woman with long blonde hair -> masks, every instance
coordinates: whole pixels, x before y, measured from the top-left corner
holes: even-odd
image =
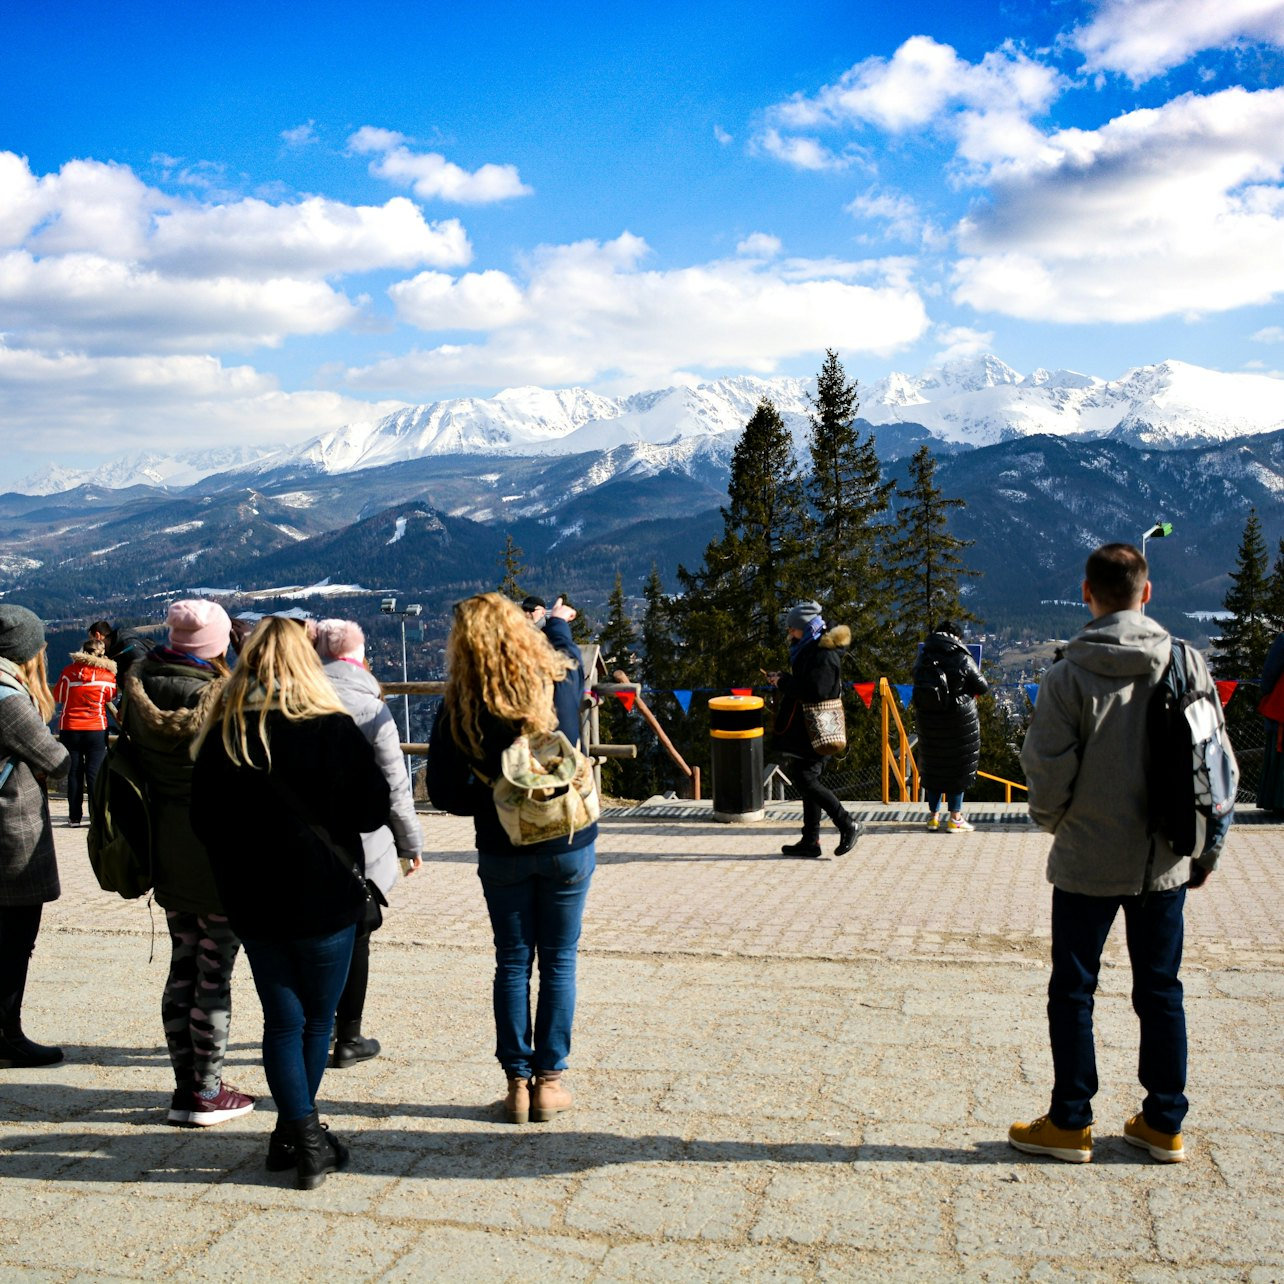
[[[209,851],[216,884],[233,928],[244,943],[264,1012],[263,1065],[279,1117],[266,1160],[270,1170],[295,1169],[298,1188],[311,1190],[347,1161],[348,1150],[320,1124],[315,1100],[325,1069],[338,999],[345,985],[357,924],[366,915],[370,894],[366,883],[361,833],[378,829],[388,818],[390,789],[367,741],[338,699],[300,622],[270,616],[251,634],[230,677],[212,705],[195,747],[191,822]]]
[[[16,604],[0,603],[0,1069],[36,1067],[59,1063],[64,1057],[60,1047],[39,1045],[24,1034],[20,1020],[29,963],[38,933],[44,904],[60,897],[60,886],[46,791],[46,779],[66,774],[70,755],[47,728],[56,706],[48,685],[43,624],[33,612]]]
[[[491,592],[458,603],[446,650],[447,686],[431,737],[427,771],[429,794],[437,807],[474,817],[479,873],[493,929],[496,957],[493,996],[498,1058],[509,1082],[503,1108],[510,1122],[545,1121],[574,1104],[561,1081],[570,1050],[576,994],[576,959],[584,908],[595,863],[596,823],[570,835],[518,847],[511,843],[497,816],[491,784],[499,773],[501,753],[520,735],[560,730],[574,746],[580,739],[580,709],[584,687],[580,655],[568,627],[576,612],[558,599],[544,618],[542,631],[510,600]],[[536,959],[539,967],[538,999],[532,1022],[530,982]]]

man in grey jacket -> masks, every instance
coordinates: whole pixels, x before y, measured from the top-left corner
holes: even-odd
[[[1124,1138],[1163,1163],[1184,1160],[1181,1129],[1186,1110],[1187,1041],[1180,968],[1186,889],[1201,887],[1217,864],[1221,848],[1205,851],[1201,824],[1193,860],[1178,856],[1160,834],[1149,834],[1146,713],[1150,694],[1163,677],[1172,650],[1169,634],[1140,610],[1152,595],[1145,558],[1131,545],[1109,543],[1089,556],[1082,594],[1094,617],[1045,676],[1022,752],[1032,819],[1054,837],[1046,869],[1052,892],[1052,964],[1048,1008],[1054,1079],[1048,1114],[1030,1123],[1013,1123],[1008,1138],[1017,1150],[1085,1163],[1092,1158],[1092,1099],[1098,1087],[1092,1017],[1102,951],[1113,920],[1122,908],[1133,977],[1133,1004],[1140,1023],[1139,1077],[1146,1094],[1141,1111],[1124,1124]],[[1200,655],[1188,649],[1190,686],[1209,692],[1214,688]]]

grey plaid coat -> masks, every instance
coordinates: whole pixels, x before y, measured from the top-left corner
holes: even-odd
[[[25,689],[4,670],[4,662],[0,660],[0,684],[19,688],[16,693],[0,700],[0,762],[10,761],[13,768],[0,791],[0,906],[22,906],[39,904],[57,899],[61,893],[45,788],[36,779],[37,772],[57,777],[68,771],[69,751],[51,734]]]

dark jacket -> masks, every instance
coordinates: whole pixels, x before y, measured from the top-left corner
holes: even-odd
[[[944,669],[950,685],[951,701],[945,709],[937,710],[915,707],[919,736],[919,766],[924,785],[931,789],[949,793],[965,791],[975,783],[980,754],[980,721],[974,696],[985,695],[989,687],[963,643],[949,634],[932,633],[926,641],[914,668],[914,683],[919,683],[921,672],[935,661]]]
[[[68,751],[49,731],[13,663],[0,657],[0,682],[9,693],[0,702],[0,763],[9,762],[12,768],[0,791],[0,906],[32,906],[59,899],[60,885],[45,787],[38,777],[66,775],[69,759]]]
[[[193,914],[224,913],[206,849],[193,830],[190,813],[193,766],[190,750],[205,715],[225,681],[214,669],[182,657],[157,651],[136,662],[120,688],[119,719],[123,732],[136,747],[146,786],[152,829],[154,891],[157,903],[167,909]]]
[[[455,742],[444,702],[434,720],[425,775],[432,804],[454,814],[473,816],[477,851],[489,854],[539,854],[577,850],[597,841],[597,823],[575,832],[571,839],[557,839],[521,847],[512,845],[498,820],[493,801],[492,787],[475,776],[472,763]],[[557,651],[576,661],[563,680],[554,685],[553,700],[559,728],[573,745],[580,745],[580,708],[584,687],[581,653],[571,638],[569,624],[561,619],[547,618],[544,635]],[[499,772],[500,757],[517,736],[514,727],[500,719],[483,715],[483,761],[475,765],[492,781]]]
[[[806,642],[791,661],[791,673],[782,677],[777,685],[776,713],[773,728],[775,752],[815,761],[821,757],[812,749],[801,705],[838,698],[842,691],[842,659],[851,642],[851,632],[847,625],[835,625],[817,639]]]
[[[191,824],[207,848],[217,888],[234,932],[248,940],[281,941],[329,935],[359,921],[365,909],[364,882],[353,877],[352,868],[365,873],[361,833],[376,830],[389,820],[389,786],[365,737],[348,714],[331,714],[294,722],[275,712],[268,714],[271,768],[234,764],[224,750],[219,726],[211,729],[198,755],[192,781]],[[249,728],[250,753],[255,765],[266,761],[252,717]],[[320,825],[348,858],[344,863],[309,826]],[[289,802],[272,783],[272,777],[284,782],[295,798]]]

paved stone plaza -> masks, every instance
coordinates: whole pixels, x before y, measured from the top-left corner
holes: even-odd
[[[1004,1141],[1008,1122],[1044,1112],[1050,1073],[1044,1017],[1049,890],[1042,877],[1047,845],[1016,809],[986,808],[975,835],[926,835],[914,809],[864,808],[870,829],[850,857],[809,863],[775,855],[799,828],[787,805],[756,826],[718,826],[697,809],[606,820],[586,919],[572,1073],[579,1108],[549,1125],[507,1126],[494,1107],[504,1083],[491,1051],[489,935],[466,821],[426,814],[426,868],[399,887],[374,948],[366,1030],[384,1041],[386,1056],[324,1080],[321,1111],[352,1144],[353,1166],[307,1194],[262,1167],[273,1107],[205,1132],[163,1126],[171,1083],[158,1014],[169,944],[159,911],[153,951],[147,906],[100,893],[84,858],[84,831],[56,827],[65,896],[47,910],[29,988],[25,1022],[32,1037],[65,1045],[68,1061],[47,1071],[0,1071],[0,1280],[478,1280],[1284,1280],[1284,830],[1252,823],[1234,830],[1222,871],[1189,902],[1186,982],[1192,1036],[1188,1163],[1162,1167],[1120,1141],[1121,1121],[1137,1108],[1135,1028],[1122,943],[1112,936],[1097,1013],[1101,1075],[1095,1161],[1084,1167],[1019,1156]],[[257,1051],[260,1015],[247,965],[239,963],[228,1078],[246,1091],[267,1094]]]

